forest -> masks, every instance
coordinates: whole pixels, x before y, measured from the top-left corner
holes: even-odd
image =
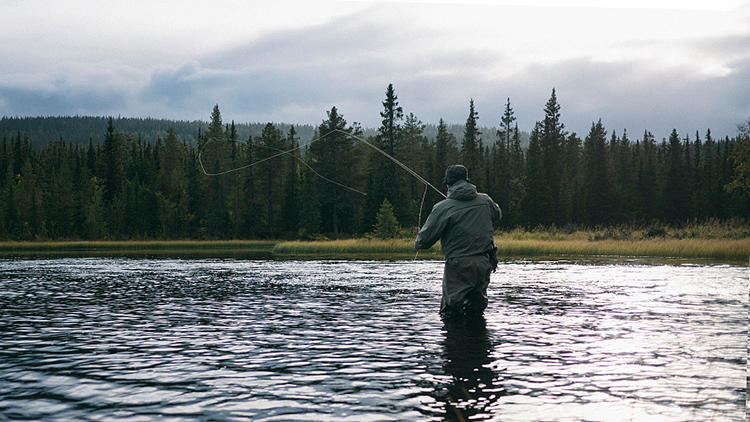
[[[750,120],[738,125],[737,136],[714,139],[710,132],[681,135],[674,130],[659,142],[647,129],[638,137],[607,130],[599,119],[584,137],[566,131],[555,89],[543,109],[543,116],[528,134],[520,133],[510,98],[494,129],[477,127],[478,112],[472,99],[460,134],[441,119],[437,125],[426,125],[413,113],[404,113],[392,84],[387,87],[382,104],[380,128],[364,130],[358,123],[348,123],[342,111],[332,106],[317,127],[270,123],[237,125],[223,122],[218,104],[214,106],[208,123],[180,122],[164,133],[154,129],[153,120],[130,119],[125,127],[116,127],[114,118],[89,118],[93,127],[104,122],[104,133],[77,134],[63,127],[26,124],[40,120],[3,118],[1,123],[23,123],[27,126],[3,134],[0,157],[0,240],[282,239],[346,238],[371,235],[386,215],[401,228],[400,235],[412,235],[441,196],[380,153],[347,133],[360,137],[394,157],[444,192],[442,177],[447,164],[466,164],[471,182],[496,200],[504,212],[501,229],[546,227],[564,230],[582,227],[677,225],[709,221],[747,220],[750,215]],[[41,133],[55,141],[40,142]]]

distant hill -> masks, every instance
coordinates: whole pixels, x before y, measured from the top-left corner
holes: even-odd
[[[35,148],[60,139],[78,144],[98,143],[102,141],[106,132],[108,117],[82,116],[62,116],[58,117],[0,117],[0,138],[9,139],[19,133],[27,135]],[[115,131],[139,135],[144,142],[153,143],[159,138],[164,139],[170,128],[174,130],[178,138],[192,144],[199,130],[206,131],[209,122],[201,121],[190,121],[144,118],[128,118],[118,117],[114,119]],[[245,141],[251,136],[260,136],[265,123],[235,123],[239,141]],[[294,125],[300,140],[304,144],[312,138],[316,128],[311,125],[295,125]],[[480,128],[485,145],[491,145],[496,139],[495,128]],[[459,124],[448,124],[448,131],[456,136],[459,146],[463,135],[464,126]],[[437,125],[427,123],[423,134],[432,142],[437,135]],[[289,131],[290,123],[275,123],[285,133]],[[364,128],[365,136],[377,135],[377,129]],[[528,145],[528,134],[521,132],[522,147]]]
[[[108,117],[78,116],[71,117],[4,117],[0,119],[0,137],[9,138],[19,132],[28,135],[33,145],[38,147],[60,139],[77,143],[100,142],[105,135]],[[174,130],[178,138],[192,143],[200,130],[206,130],[209,122],[142,118],[125,118],[119,117],[114,119],[114,124],[116,131],[126,133],[138,134],[144,142],[154,143],[158,138],[164,139],[170,128]],[[234,123],[240,140],[245,141],[250,136],[260,136],[265,123]],[[301,139],[306,139],[312,136],[314,129],[311,125],[294,125]],[[277,124],[284,132],[288,131],[290,124]]]

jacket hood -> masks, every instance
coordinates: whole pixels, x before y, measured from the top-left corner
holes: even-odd
[[[465,201],[473,200],[478,195],[476,187],[472,184],[464,180],[460,180],[452,185],[448,189],[448,193],[447,197],[450,199]]]

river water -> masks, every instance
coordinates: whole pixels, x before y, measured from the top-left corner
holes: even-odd
[[[748,268],[720,265],[516,261],[502,263],[491,279],[485,325],[444,324],[438,316],[442,262],[278,261],[77,258],[69,259],[0,261],[0,420],[30,419],[49,420],[392,420],[705,421],[742,420],[746,417],[748,333]]]

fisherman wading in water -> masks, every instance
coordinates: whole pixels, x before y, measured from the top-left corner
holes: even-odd
[[[462,317],[474,318],[481,317],[488,303],[487,290],[491,272],[495,270],[497,265],[496,248],[493,241],[494,228],[501,218],[501,209],[487,194],[477,192],[476,187],[468,181],[467,169],[462,165],[451,165],[446,169],[444,182],[448,187],[448,198],[436,204],[417,236],[414,247],[418,250],[430,248],[436,241],[440,240],[443,253],[446,259],[443,276],[440,315],[447,319]]]

